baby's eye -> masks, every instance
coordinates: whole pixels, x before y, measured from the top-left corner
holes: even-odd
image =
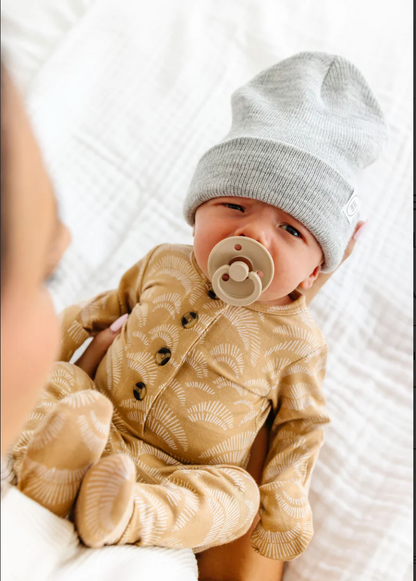
[[[280,226],[287,231],[293,236],[302,238],[302,234],[295,228],[292,226],[288,224],[284,224]]]
[[[244,214],[244,208],[241,206],[237,204],[229,203],[224,203],[223,205],[227,207],[231,207],[229,208],[234,209],[241,210]]]

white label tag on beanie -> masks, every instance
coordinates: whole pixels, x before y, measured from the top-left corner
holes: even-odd
[[[347,203],[343,208],[343,211],[347,218],[350,224],[351,224],[352,221],[354,217],[360,209],[360,204],[359,199],[357,194],[353,193],[352,197],[351,197]]]

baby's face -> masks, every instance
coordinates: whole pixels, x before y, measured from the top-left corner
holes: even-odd
[[[299,222],[290,215],[275,207],[261,201],[240,197],[221,197],[210,200],[198,207],[195,217],[194,234],[194,254],[199,266],[207,278],[209,278],[207,265],[210,252],[219,241],[232,236],[246,236],[259,242],[268,250],[274,262],[275,271],[273,280],[268,289],[260,295],[259,301],[271,304],[285,304],[291,301],[287,296],[299,286],[306,289],[312,286],[320,271],[323,260],[321,247],[311,233]]]

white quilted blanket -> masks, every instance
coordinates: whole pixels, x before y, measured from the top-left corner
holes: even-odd
[[[287,566],[284,581],[411,581],[411,402],[412,331],[411,200],[411,9],[409,0],[327,0],[295,2],[291,0],[153,0],[149,2],[134,0],[68,0],[57,3],[50,0],[5,0],[3,38],[15,75],[24,92],[61,205],[63,217],[71,229],[73,241],[52,290],[58,309],[117,284],[120,274],[155,245],[164,242],[192,243],[191,231],[181,216],[182,200],[199,157],[229,130],[231,92],[266,66],[302,50],[321,50],[345,55],[361,69],[380,100],[390,127],[390,142],[381,159],[362,176],[359,189],[364,217],[370,217],[369,230],[346,265],[332,278],[311,307],[330,347],[329,366],[324,386],[332,419],[314,476],[311,491],[316,536],[305,554]]]

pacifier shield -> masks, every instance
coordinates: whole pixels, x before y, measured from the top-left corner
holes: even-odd
[[[218,297],[229,304],[240,306],[248,305],[256,301],[262,292],[267,289],[273,280],[274,272],[274,265],[271,255],[263,245],[250,238],[237,236],[227,238],[221,241],[212,249],[208,261],[208,271],[214,290]],[[259,270],[263,276],[256,275]]]

